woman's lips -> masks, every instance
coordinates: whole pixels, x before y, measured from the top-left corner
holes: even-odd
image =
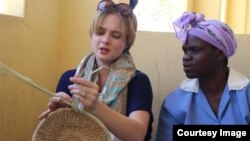
[[[100,48],[100,52],[103,54],[107,54],[110,50],[107,48]]]
[[[183,65],[183,70],[186,71],[190,71],[192,68],[192,66],[188,65]]]

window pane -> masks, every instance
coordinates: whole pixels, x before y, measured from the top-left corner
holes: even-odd
[[[0,0],[0,14],[9,15],[13,16],[24,17],[24,4],[25,0]]]
[[[187,10],[187,0],[141,0],[143,1],[139,1],[134,11],[137,17],[138,23],[138,30],[145,31],[168,32],[173,32],[174,30],[171,23],[185,11]]]

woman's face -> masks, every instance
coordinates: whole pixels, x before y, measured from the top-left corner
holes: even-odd
[[[220,51],[207,42],[206,42],[195,36],[190,35],[189,34],[186,42],[182,47],[184,53],[183,60],[183,68],[185,73],[188,78],[199,78],[208,76],[213,73],[213,72],[218,66],[219,61],[219,57]]]
[[[117,15],[113,14],[109,14],[105,17],[104,17],[103,21],[94,33],[93,32],[92,39],[92,49],[96,57],[96,58],[98,65],[105,65],[110,66],[112,62],[120,56],[125,48],[126,42],[126,40],[124,36],[123,29],[124,25],[121,18]]]

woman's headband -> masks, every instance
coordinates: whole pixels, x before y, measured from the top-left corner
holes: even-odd
[[[203,14],[199,14],[194,12],[184,12],[182,16],[176,20],[173,24],[176,34],[177,38],[183,42],[184,43],[185,43],[188,35],[193,35],[211,44],[215,47],[219,49],[224,52],[224,53],[227,57],[228,58],[234,54],[236,50],[237,46],[237,43],[235,39],[234,34],[230,27],[224,23],[221,22],[217,20],[205,20]]]

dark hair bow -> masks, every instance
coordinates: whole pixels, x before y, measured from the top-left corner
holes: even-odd
[[[129,5],[133,8],[131,9],[134,9],[138,3],[138,0],[130,0],[130,1]]]

